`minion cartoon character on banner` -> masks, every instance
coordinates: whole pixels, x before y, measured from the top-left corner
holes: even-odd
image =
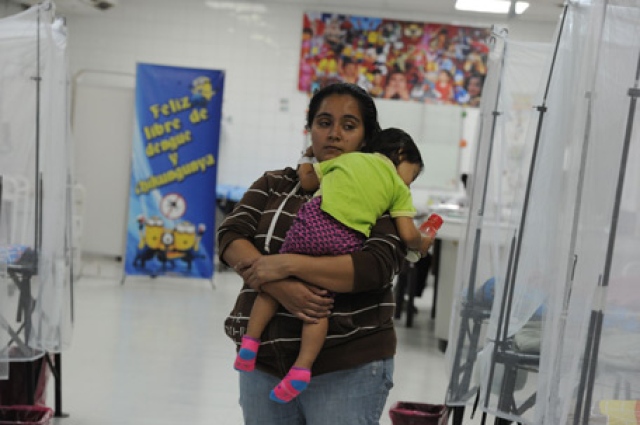
[[[199,252],[201,238],[206,229],[206,225],[201,223],[197,227],[188,221],[179,221],[173,228],[165,226],[164,221],[159,217],[155,216],[148,218],[140,215],[138,219],[140,234],[140,240],[138,246],[138,252],[132,264],[138,269],[149,269],[152,273],[160,268],[163,272],[169,270],[178,271],[185,267],[187,272],[191,270],[193,261],[203,257]],[[156,259],[157,263],[146,265]]]
[[[167,259],[173,263],[178,259],[185,263],[188,270],[192,269],[192,262],[196,259],[201,257],[198,252],[200,244],[200,240],[207,227],[202,223],[198,225],[197,230],[195,225],[187,221],[182,221],[178,223],[173,231],[173,242],[167,253]]]
[[[206,106],[207,104],[215,94],[209,77],[204,76],[196,78],[192,81],[191,88],[191,96],[190,100],[192,106]]]
[[[146,219],[143,215],[139,215],[137,220],[139,225],[139,238],[138,251],[133,262],[134,267],[144,269],[147,262],[155,258],[159,257],[165,248],[163,241],[163,236],[165,232],[164,223],[160,217],[154,216]]]

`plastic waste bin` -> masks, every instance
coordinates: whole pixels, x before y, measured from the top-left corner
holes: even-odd
[[[46,391],[48,380],[50,375],[50,371],[45,356],[35,360],[26,362],[20,361],[9,361],[9,378],[5,380],[0,380],[0,406],[33,405],[42,406],[46,406]],[[31,388],[32,394],[29,394],[28,387],[29,376],[34,380]],[[11,352],[15,347],[11,347]]]
[[[389,413],[393,425],[446,425],[448,421],[448,409],[446,405],[440,404],[436,405],[432,404],[413,402],[397,402],[390,408]]]
[[[14,406],[0,406],[0,425],[50,425],[53,412],[50,408],[43,406],[23,406],[18,405]]]

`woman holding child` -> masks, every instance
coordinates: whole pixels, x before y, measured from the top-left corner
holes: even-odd
[[[281,306],[262,334],[253,372],[240,372],[240,401],[246,424],[275,425],[378,424],[390,389],[393,385],[393,359],[396,348],[396,337],[392,319],[395,306],[392,293],[392,280],[402,264],[406,251],[389,214],[379,218],[359,251],[348,254],[316,257],[297,254],[277,254],[299,208],[312,197],[313,192],[302,189],[296,169],[287,168],[266,173],[256,181],[220,227],[218,237],[220,258],[242,276],[245,283],[225,324],[225,332],[239,345],[246,330],[253,303],[260,291],[274,298]],[[360,150],[380,130],[375,103],[365,91],[352,84],[338,83],[321,89],[311,99],[307,116],[307,126],[310,131],[314,157],[320,162]],[[299,353],[302,322],[313,323],[324,317],[329,317],[327,338],[312,367],[313,378],[306,389],[292,401],[284,404],[276,403],[269,398],[269,393],[286,375]]]

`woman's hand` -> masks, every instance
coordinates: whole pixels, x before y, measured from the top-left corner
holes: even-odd
[[[271,282],[263,286],[264,291],[274,298],[288,311],[301,320],[307,323],[317,323],[319,318],[323,318],[328,316],[333,306],[333,298],[329,296],[329,291],[295,280],[290,279],[276,282]]]
[[[250,260],[238,262],[234,267],[237,273],[241,275],[244,281],[254,290],[260,290],[261,286],[267,283],[287,278],[291,276],[288,270],[289,264],[289,257],[285,254],[275,254],[255,258]]]

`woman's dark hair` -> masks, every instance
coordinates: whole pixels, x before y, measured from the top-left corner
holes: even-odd
[[[412,137],[403,130],[395,128],[389,128],[379,131],[372,140],[363,147],[363,152],[374,153],[379,153],[385,155],[393,162],[396,167],[403,161],[419,165],[421,172],[424,167],[424,163],[420,152]]]
[[[380,131],[380,126],[378,122],[378,116],[376,107],[373,98],[363,89],[355,84],[345,83],[336,83],[326,86],[316,91],[310,101],[307,116],[307,128],[310,129],[314,119],[323,100],[332,95],[348,95],[354,98],[358,102],[364,125],[364,139],[367,144],[373,139],[374,135]]]

